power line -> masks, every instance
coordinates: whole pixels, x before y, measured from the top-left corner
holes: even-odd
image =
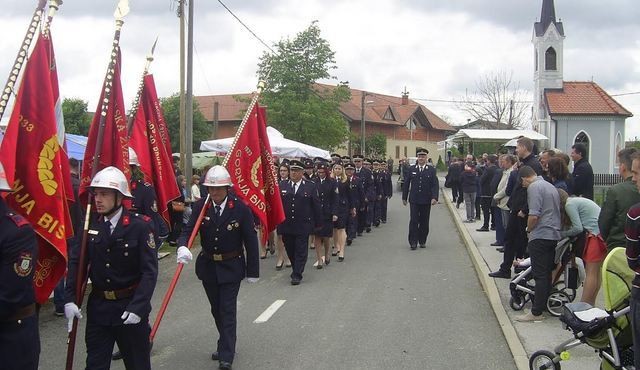
[[[237,16],[226,6],[222,0],[218,0],[218,1],[234,18],[264,46],[271,51],[272,54],[276,54],[274,50],[248,26]]]
[[[635,95],[640,94],[640,91],[635,92],[623,93],[617,94],[613,94],[610,96],[615,97],[620,96]]]

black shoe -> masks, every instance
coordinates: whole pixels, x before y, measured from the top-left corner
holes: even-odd
[[[301,281],[300,279],[296,278],[292,278],[291,281],[291,285],[299,285]]]
[[[357,236],[361,236],[364,234],[362,232],[358,232],[357,235]]]
[[[174,247],[177,246],[177,242],[175,241],[170,241],[168,242],[170,246]]]
[[[339,255],[338,260],[339,262],[343,262],[344,261],[344,257],[340,257]]]
[[[410,244],[410,248],[411,250],[415,250],[417,249],[417,245],[416,244],[412,244],[411,246]]]
[[[491,226],[490,229],[490,230],[495,231],[496,229],[496,227],[495,226]]]
[[[480,216],[476,216],[475,218],[476,220],[480,220],[482,218]]]
[[[381,220],[382,224],[386,224],[386,220],[382,220],[382,222]]]
[[[426,248],[426,244],[420,244],[419,247],[422,248]]]
[[[276,271],[277,269],[278,271],[282,269],[284,264],[284,260],[282,263],[278,265],[277,263],[276,267]]]
[[[377,229],[380,225],[380,223],[375,223],[374,225]]]
[[[504,253],[504,247],[500,247],[496,248],[496,250],[500,253]]]
[[[338,253],[335,251],[334,251],[330,254],[333,256],[337,256]]]
[[[488,276],[495,278],[501,278],[510,279],[511,275],[511,273],[507,271],[507,272],[499,270],[497,271],[495,271],[488,274]]]
[[[488,232],[490,231],[489,228],[482,226],[484,227],[482,227],[478,229],[476,229],[476,231],[481,232]]]
[[[219,369],[231,370],[232,368],[232,364],[229,362],[224,361],[220,361],[219,364]]]
[[[369,227],[367,227],[366,230],[367,233],[370,233],[371,232],[371,228]]]
[[[352,240],[350,239],[349,239],[346,241],[346,245],[349,246],[353,245],[352,244]]]
[[[211,356],[212,360],[215,361],[219,360],[218,354],[219,355],[217,351],[215,352],[213,352]]]
[[[490,246],[494,246],[499,247],[504,246],[503,244],[498,242],[493,242],[495,243],[491,243]]]
[[[456,209],[459,209],[459,207],[461,203],[456,203]]]
[[[116,351],[116,352],[112,354],[112,360],[114,361],[121,360],[123,357],[121,351]]]

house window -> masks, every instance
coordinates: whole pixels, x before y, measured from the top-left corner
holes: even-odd
[[[404,157],[407,157],[407,148],[408,147],[404,146]]]
[[[395,148],[395,158],[398,159],[400,158],[400,147],[398,144]]]
[[[392,108],[388,108],[384,115],[383,119],[386,120],[390,120],[395,121],[395,118],[391,109]]]
[[[555,49],[552,47],[550,47],[546,50],[545,55],[545,70],[557,70],[557,57]]]
[[[535,71],[538,71],[538,50],[537,47],[534,51]]]

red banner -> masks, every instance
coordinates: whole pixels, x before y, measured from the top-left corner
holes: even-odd
[[[39,34],[32,53],[26,65],[23,78],[0,150],[9,183],[13,185],[14,192],[7,195],[6,199],[9,205],[31,223],[38,236],[39,252],[34,278],[34,283],[37,302],[44,303],[49,297],[59,280],[65,274],[67,256],[66,239],[73,234],[66,198],[65,179],[70,177],[69,173],[64,171],[66,158],[59,143],[55,106],[55,94],[57,94],[57,79],[51,41]]]
[[[171,146],[166,125],[159,100],[157,96],[153,75],[146,75],[138,109],[135,115],[129,145],[137,154],[141,170],[145,175],[145,180],[153,184],[157,195],[159,206],[158,210],[167,223],[171,225],[167,204],[172,200],[178,198],[180,194],[173,169]]]
[[[108,166],[115,166],[124,173],[127,179],[130,179],[127,131],[127,120],[123,98],[120,78],[121,58],[120,50],[118,46],[111,80],[107,78],[104,83],[97,108],[90,127],[80,182],[80,198],[86,201],[86,191],[92,180],[93,168],[99,129],[105,96],[105,89],[111,90],[105,117],[103,134],[99,160],[96,172]]]
[[[266,243],[269,233],[280,223],[285,219],[276,173],[274,167],[271,149],[266,130],[266,115],[265,110],[256,104],[241,132],[236,135],[237,139],[234,146],[229,150],[229,157],[227,168],[233,180],[235,194],[246,202],[260,220],[263,229],[262,238],[262,244]]]

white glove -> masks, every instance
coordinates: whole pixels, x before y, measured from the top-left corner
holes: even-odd
[[[256,278],[248,277],[247,280],[248,283],[257,283],[259,280],[259,278]]]
[[[184,246],[182,246],[177,249],[177,263],[184,264],[188,264],[193,258],[192,254],[188,248]]]
[[[82,317],[81,311],[75,303],[70,302],[65,304],[64,309],[65,317],[67,318],[68,322],[68,332],[72,331],[74,317],[75,318],[81,319]]]
[[[137,324],[141,321],[141,317],[132,312],[124,311],[123,316],[122,314],[121,319],[125,320],[123,324],[125,325],[132,324]]]

